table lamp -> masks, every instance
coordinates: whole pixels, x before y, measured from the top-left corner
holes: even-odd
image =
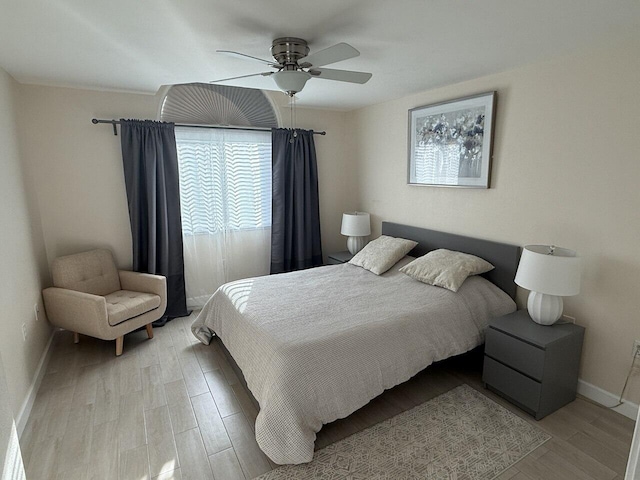
[[[543,245],[529,245],[524,247],[515,278],[515,284],[531,291],[528,297],[527,307],[529,314],[534,321],[542,325],[552,325],[562,316],[564,296],[573,296],[579,293],[580,285],[581,262],[575,251],[559,247]]]
[[[347,236],[347,247],[350,253],[354,255],[360,251],[366,245],[366,238],[371,234],[370,221],[370,217],[369,213],[359,212],[343,213],[341,229],[341,234]]]

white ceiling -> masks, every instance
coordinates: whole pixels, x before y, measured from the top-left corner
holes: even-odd
[[[298,97],[298,105],[343,109],[350,109],[505,70],[573,50],[611,40],[618,35],[640,34],[640,2],[636,0],[226,0],[0,0],[0,66],[21,83],[28,83],[155,93],[162,84],[197,82],[270,70],[262,65],[215,53],[216,49],[234,50],[270,60],[269,48],[274,37],[295,36],[308,40],[312,53],[339,42],[347,42],[361,51],[361,56],[329,67],[373,72],[373,78],[364,86],[317,79],[310,80]],[[277,89],[271,78],[260,77],[227,83],[254,88]]]

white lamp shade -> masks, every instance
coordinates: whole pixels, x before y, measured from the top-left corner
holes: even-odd
[[[370,221],[370,217],[369,213],[359,212],[354,212],[350,213],[344,213],[343,215],[341,229],[341,234],[347,236],[367,236],[371,234]]]
[[[524,247],[515,278],[515,284],[532,291],[555,296],[570,296],[577,295],[580,289],[581,261],[575,251],[558,247],[553,247],[553,254],[550,254],[552,247],[545,245],[529,245]]]

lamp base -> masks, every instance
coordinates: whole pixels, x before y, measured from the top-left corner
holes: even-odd
[[[527,307],[530,317],[537,323],[543,325],[552,325],[562,316],[563,308],[563,301],[562,297],[531,291],[528,297]]]
[[[366,244],[366,237],[362,236],[349,236],[347,240],[347,248],[349,252],[353,255],[357,254]]]

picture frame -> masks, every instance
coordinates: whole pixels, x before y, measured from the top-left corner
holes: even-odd
[[[418,186],[461,187],[466,188],[489,188],[492,156],[496,91],[485,93],[421,107],[417,107],[409,110],[408,159],[408,184]]]

